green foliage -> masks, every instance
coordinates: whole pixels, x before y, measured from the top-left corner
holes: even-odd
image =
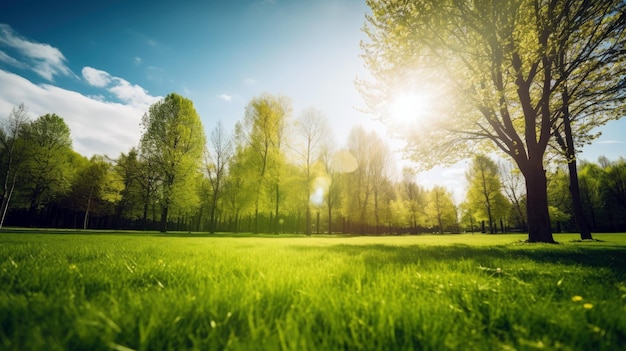
[[[71,194],[75,207],[83,211],[84,215],[83,229],[87,229],[89,216],[91,212],[99,214],[112,214],[114,205],[121,199],[121,192],[124,188],[124,184],[114,175],[112,164],[101,156],[93,156],[85,166],[78,170],[72,186]]]
[[[141,154],[156,175],[160,186],[161,230],[166,231],[168,214],[169,210],[185,211],[197,206],[199,201],[198,194],[192,186],[198,175],[206,142],[203,126],[191,100],[185,98],[179,95],[172,93],[150,107],[149,111],[144,117],[142,123],[144,130],[141,140]]]
[[[575,242],[576,235],[555,235],[562,245],[519,245],[522,235],[491,236],[471,235],[388,237],[313,238],[231,237],[165,236],[68,232],[64,234],[3,233],[0,237],[0,348],[7,350],[127,349],[254,350],[391,350],[528,349],[613,350],[622,348],[626,327],[624,308],[626,258],[623,254],[626,243],[624,235],[597,235],[603,242]]]
[[[466,208],[471,214],[476,221],[486,221],[492,234],[497,231],[497,221],[503,219],[508,215],[510,204],[502,193],[502,187],[499,175],[499,169],[495,162],[488,157],[483,155],[476,155],[466,175],[469,184],[467,193]]]
[[[624,14],[625,3],[620,0],[605,1],[561,0],[548,2],[541,0],[516,1],[390,0],[372,0],[366,2],[372,10],[364,29],[370,40],[362,44],[365,63],[373,79],[359,84],[364,97],[374,115],[388,116],[394,98],[403,91],[434,91],[431,115],[410,126],[395,130],[407,143],[406,154],[426,167],[455,161],[489,147],[499,149],[513,159],[526,179],[529,241],[553,242],[549,221],[544,160],[547,147],[555,132],[564,128],[562,118],[575,120],[574,132],[578,142],[592,139],[591,130],[611,119],[623,116],[624,96],[623,77],[626,70],[623,47],[626,40]]]
[[[259,232],[259,213],[266,213],[278,220],[281,197],[281,172],[285,159],[285,132],[288,119],[291,113],[291,102],[285,97],[266,94],[251,100],[246,107],[243,123],[238,123],[235,132],[237,141],[241,147],[239,151],[239,160],[245,162],[244,169],[249,170],[249,176],[242,178],[254,183],[249,186],[256,188],[252,193],[254,197],[255,232]],[[269,225],[275,227],[277,223]]]
[[[116,215],[119,221],[123,217],[135,219],[141,217],[142,209],[144,202],[142,198],[142,184],[144,184],[149,180],[149,176],[145,178],[141,176],[141,161],[139,158],[138,150],[132,147],[127,154],[122,153],[116,161],[113,169],[114,173],[114,179],[123,185],[121,192],[120,191],[121,198],[116,207]],[[150,202],[147,198],[145,202]]]
[[[46,203],[58,197],[66,194],[70,188],[72,178],[75,172],[71,163],[74,157],[72,149],[72,142],[69,128],[63,119],[55,114],[46,114],[28,124],[24,124],[19,139],[24,144],[24,161],[20,179],[20,186],[23,201],[22,206],[26,206],[32,212],[37,210],[42,203]]]
[[[427,225],[441,234],[445,231],[457,231],[457,211],[453,201],[450,192],[441,186],[436,186],[427,193],[428,202],[425,208],[425,212],[427,216]]]

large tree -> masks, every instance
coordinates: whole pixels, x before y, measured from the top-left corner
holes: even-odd
[[[525,178],[527,199],[528,240],[532,242],[553,242],[548,207],[544,161],[547,145],[559,123],[564,87],[574,74],[579,77],[593,77],[596,86],[605,86],[606,81],[615,81],[615,75],[602,74],[608,67],[596,64],[605,52],[614,52],[614,65],[623,70],[623,51],[624,2],[620,0],[600,2],[580,0],[520,0],[498,1],[420,0],[368,0],[372,13],[367,18],[366,32],[371,40],[363,45],[365,62],[374,79],[361,85],[366,100],[374,112],[388,110],[388,103],[400,85],[438,91],[447,103],[437,109],[438,118],[423,121],[405,134],[408,155],[425,164],[452,161],[468,155],[463,151],[473,151],[476,147],[495,146],[513,159]],[[603,95],[585,94],[585,103],[592,106]],[[583,35],[579,42],[587,45],[575,45],[573,37]],[[569,67],[570,75],[558,71],[561,66]],[[575,27],[585,29],[579,32],[573,31]],[[581,127],[587,124],[581,119]]]
[[[161,209],[160,230],[166,233],[169,210],[178,207],[188,207],[199,200],[194,188],[189,186],[191,181],[195,180],[201,166],[206,140],[201,120],[194,107],[192,101],[174,93],[172,93],[151,106],[148,113],[143,116],[142,125],[144,129],[141,141],[141,154],[158,178],[161,188],[160,205]]]
[[[25,143],[24,152],[23,175],[21,179],[21,187],[27,202],[30,224],[35,226],[36,216],[41,205],[58,196],[65,194],[70,188],[74,169],[70,166],[73,155],[72,144],[70,129],[62,118],[55,114],[45,114],[33,121],[22,126],[21,137]]]
[[[284,161],[284,143],[286,122],[291,113],[291,102],[285,97],[265,94],[251,100],[246,107],[243,123],[237,123],[235,134],[238,142],[242,147],[240,160],[248,163],[248,168],[252,172],[250,180],[256,183],[254,211],[254,231],[259,232],[259,214],[263,203],[274,205],[275,224],[278,224],[280,199],[280,175],[281,165]]]

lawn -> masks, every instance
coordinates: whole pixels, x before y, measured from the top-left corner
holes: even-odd
[[[554,235],[561,245],[520,243],[524,235],[440,235],[389,237],[329,237],[173,234],[108,232],[7,231],[0,233],[0,349],[13,350],[207,350],[337,350],[470,350],[493,349],[516,350],[551,349],[576,350],[626,350],[626,234],[600,234],[595,242],[578,242],[575,235]]]

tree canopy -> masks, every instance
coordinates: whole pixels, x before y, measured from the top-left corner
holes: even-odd
[[[547,184],[544,165],[546,150],[555,129],[559,128],[564,105],[562,97],[565,86],[580,86],[578,95],[571,94],[570,106],[584,106],[577,130],[581,136],[607,120],[601,118],[603,110],[621,100],[609,100],[592,87],[601,87],[603,91],[621,94],[624,69],[624,27],[626,23],[624,2],[617,0],[598,2],[579,0],[514,0],[510,1],[402,0],[368,0],[371,10],[365,28],[370,40],[362,45],[365,63],[373,77],[372,81],[359,83],[361,90],[372,112],[388,120],[393,98],[400,90],[417,89],[437,92],[429,96],[433,105],[430,118],[420,117],[419,122],[398,132],[407,142],[406,153],[413,159],[427,166],[468,157],[468,153],[495,147],[513,159],[526,180],[529,241],[553,242],[548,211]]]
[[[167,225],[168,215],[171,208],[182,210],[194,207],[199,199],[190,183],[194,181],[200,170],[206,140],[201,120],[194,107],[192,101],[177,94],[172,93],[150,107],[149,111],[143,118],[142,123],[144,130],[141,140],[141,153],[143,158],[147,160],[158,174],[158,180],[161,187],[160,201],[161,213],[161,231],[167,231]]]

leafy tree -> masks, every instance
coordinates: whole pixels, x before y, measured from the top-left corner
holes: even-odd
[[[401,191],[402,197],[407,204],[407,208],[409,215],[409,226],[414,234],[418,233],[418,225],[422,225],[424,220],[424,208],[426,204],[426,198],[425,200],[426,193],[425,189],[416,184],[414,180],[414,173],[409,169],[405,168],[403,171],[402,186]]]
[[[504,217],[508,209],[509,205],[501,190],[502,187],[500,182],[498,168],[495,162],[488,157],[483,155],[477,155],[474,158],[469,170],[466,174],[469,186],[467,196],[467,204],[474,212],[474,218],[488,221],[490,233],[493,234],[497,231],[497,226],[496,219]]]
[[[239,144],[245,147],[242,151],[240,160],[245,160],[247,167],[253,174],[249,180],[255,182],[259,188],[255,192],[254,210],[255,232],[259,232],[259,212],[262,202],[269,204],[273,203],[275,207],[275,218],[277,224],[280,199],[280,170],[284,157],[282,148],[284,144],[284,133],[287,119],[291,112],[291,105],[288,99],[284,97],[277,97],[270,95],[263,95],[253,99],[246,107],[243,123],[238,123],[236,127],[236,135]]]
[[[487,144],[494,145],[513,159],[525,178],[527,199],[527,215],[530,242],[553,242],[548,210],[547,185],[544,162],[547,145],[559,123],[558,115],[564,105],[571,106],[575,103],[592,105],[603,96],[593,94],[569,95],[576,99],[563,104],[558,99],[565,91],[564,86],[576,76],[582,79],[586,76],[597,86],[609,86],[623,75],[624,1],[592,2],[583,0],[473,1],[438,0],[403,1],[393,0],[368,0],[373,15],[368,16],[365,30],[371,41],[363,44],[365,62],[375,82],[360,85],[371,110],[384,111],[399,85],[414,85],[439,86],[446,98],[446,106],[438,106],[437,118],[419,124],[419,128],[406,129],[407,151],[415,160],[427,163],[453,161]],[[605,74],[607,66],[595,64],[609,55],[619,75]],[[579,129],[589,124],[581,119]],[[567,66],[568,74],[558,71]],[[587,115],[594,115],[590,109]]]
[[[22,125],[21,135],[25,144],[24,153],[24,168],[21,189],[26,197],[30,222],[34,225],[37,212],[41,205],[64,194],[70,189],[72,177],[74,173],[70,161],[73,155],[70,129],[62,118],[55,114],[46,114],[29,123]]]
[[[198,174],[206,141],[202,124],[191,100],[185,98],[179,95],[172,93],[150,107],[149,112],[144,115],[142,122],[144,130],[141,139],[141,155],[150,165],[160,184],[160,205],[161,209],[160,230],[166,233],[169,211],[173,209],[192,206],[199,200],[194,188],[189,186]]]
[[[3,162],[4,178],[2,192],[2,199],[0,205],[0,228],[2,228],[12,195],[14,191],[19,171],[20,166],[23,160],[23,151],[25,144],[19,140],[23,125],[27,124],[29,120],[27,110],[23,103],[16,108],[14,107],[8,117],[1,122],[0,129],[0,152]]]
[[[611,162],[606,159],[601,159],[601,164],[604,174],[602,183],[604,204],[606,209],[609,222],[609,226],[612,231],[618,228],[624,228],[626,223],[626,161],[623,157],[618,160]]]
[[[581,168],[579,172],[580,193],[583,209],[590,220],[592,227],[597,230],[599,226],[599,220],[603,212],[604,205],[601,188],[602,184],[603,172],[601,168],[596,164],[585,162],[581,164]]]
[[[115,175],[113,171],[113,165],[102,156],[93,156],[88,162],[85,167],[79,170],[73,183],[71,194],[73,198],[77,201],[77,207],[84,211],[83,222],[83,229],[87,229],[89,221],[89,217],[92,212],[107,212],[107,207],[112,209],[114,204],[121,199],[121,195],[124,185]]]
[[[555,65],[555,78],[564,82],[560,85],[556,103],[559,122],[553,127],[557,148],[563,155],[569,170],[569,191],[571,192],[574,217],[581,235],[581,239],[592,239],[592,234],[583,212],[577,169],[577,150],[585,143],[597,137],[592,131],[595,126],[602,125],[611,120],[624,116],[624,101],[626,97],[623,78],[626,66],[622,63],[623,59],[624,31],[624,4],[612,1],[575,3],[566,7],[563,15],[567,24],[561,31],[562,38],[554,48]],[[601,22],[590,24],[585,17],[601,18]]]
[[[253,206],[253,197],[256,197],[257,190],[253,189],[253,183],[249,181],[249,170],[246,166],[244,148],[238,147],[233,157],[230,159],[228,168],[229,170],[228,176],[225,180],[224,189],[224,197],[225,203],[230,215],[232,225],[231,230],[237,233],[240,229],[240,222],[241,216]]]
[[[127,154],[121,153],[115,163],[113,170],[115,175],[114,179],[123,185],[120,195],[120,200],[117,202],[115,212],[115,221],[118,228],[123,217],[130,218],[139,218],[141,213],[141,207],[144,203],[142,199],[142,184],[145,180],[141,175],[141,162],[137,148],[133,147]]]
[[[453,226],[457,223],[457,216],[456,207],[453,202],[451,193],[442,186],[436,186],[427,193],[428,200],[425,210],[428,220],[428,224],[432,227],[437,227],[437,231],[441,234],[443,234],[444,230]]]

